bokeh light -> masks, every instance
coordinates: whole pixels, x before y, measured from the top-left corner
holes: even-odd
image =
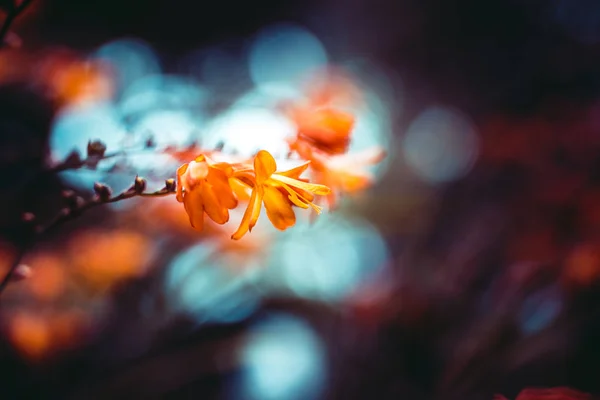
[[[64,161],[73,150],[78,151],[82,158],[86,156],[88,141],[93,140],[102,140],[110,151],[121,150],[127,138],[127,131],[120,121],[118,110],[111,103],[99,103],[91,105],[76,105],[68,107],[60,111],[54,120],[50,137],[51,159],[55,162]],[[66,181],[77,187],[89,189],[94,182],[103,179],[105,175],[102,171],[81,170],[65,171],[61,175]],[[107,168],[114,164],[115,159],[103,161],[102,167]]]
[[[114,284],[126,279],[130,279],[144,275],[153,257],[153,253],[149,239],[144,235],[131,230],[118,230],[110,231],[90,229],[79,233],[68,242],[68,254],[74,270],[83,277],[94,290],[103,291],[108,289]]]
[[[295,132],[295,128],[288,119],[266,108],[244,108],[240,107],[228,111],[215,118],[206,128],[203,138],[203,145],[209,148],[215,148],[221,143],[225,144],[224,151],[237,153],[241,155],[249,157],[255,154],[260,149],[267,150],[277,157],[285,156],[289,150],[284,139]]]
[[[356,219],[349,220],[338,216],[322,215],[318,221],[311,225],[296,226],[294,231],[280,240],[274,250],[271,274],[273,281],[287,288],[295,295],[317,300],[338,301],[350,294],[371,278],[381,272],[390,255],[385,243],[377,230],[364,221]]]
[[[252,270],[248,268],[244,271],[228,269],[215,248],[215,243],[202,243],[189,248],[177,256],[170,265],[166,285],[166,290],[173,308],[179,312],[192,316],[197,323],[210,322],[234,322],[245,318],[251,314],[259,304],[259,295],[254,286],[255,276]]]
[[[284,315],[273,315],[252,328],[245,348],[242,354],[244,372],[242,389],[243,393],[235,397],[265,400],[307,400],[320,398],[321,391],[326,380],[326,361],[323,345],[318,337],[310,327],[300,320]]]
[[[525,334],[534,334],[548,327],[559,315],[562,310],[563,304],[563,296],[558,286],[550,286],[533,293],[524,301],[520,315],[520,323],[521,331]]]
[[[287,83],[293,86],[297,85],[311,73],[327,64],[328,60],[327,54],[319,39],[303,27],[287,24],[281,24],[266,28],[257,35],[249,50],[249,69],[253,82],[258,86],[274,82]]]
[[[151,47],[142,41],[137,39],[122,39],[113,41],[98,48],[90,57],[93,60],[100,60],[112,67],[115,78],[117,94],[124,90],[132,83],[145,76],[159,73],[161,69],[158,58]]]
[[[415,118],[410,125],[403,139],[402,148],[403,154],[407,163],[418,176],[428,183],[434,184],[451,181],[462,177],[468,172],[475,162],[478,152],[479,141],[475,128],[468,118],[458,111],[446,108],[434,107],[424,111]]]

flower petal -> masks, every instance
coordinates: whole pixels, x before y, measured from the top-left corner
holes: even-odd
[[[276,172],[277,174],[285,176],[296,179],[299,179],[300,175],[309,167],[310,163],[310,161],[306,161],[306,162],[296,167],[286,171]]]
[[[369,187],[374,182],[374,177],[370,173],[363,171],[348,172],[341,170],[337,171],[335,170],[327,171],[328,178],[335,186],[340,188],[342,191],[350,193],[363,190]]]
[[[291,186],[296,187],[309,192],[319,195],[326,195],[331,192],[330,188],[324,185],[308,183],[281,175],[277,174],[273,174],[271,178],[272,180],[281,182]]]
[[[226,207],[225,207],[220,203],[219,199],[212,188],[206,184],[202,184],[200,188],[198,188],[201,192],[202,199],[204,207],[204,210],[211,219],[218,224],[222,224],[226,223],[229,219],[229,213]]]
[[[302,208],[306,209],[310,206],[315,210],[317,214],[321,214],[323,208],[318,206],[312,202],[313,197],[310,192],[302,191],[299,189],[291,187],[285,184],[282,184],[282,187],[287,191],[288,195],[288,199],[295,205]],[[306,195],[310,195],[310,198],[307,198]]]
[[[263,199],[268,218],[272,223],[274,227],[280,230],[284,230],[294,225],[296,221],[295,214],[290,204],[284,195],[279,190],[274,187],[268,186],[264,186],[264,197]]]
[[[185,210],[188,215],[190,222],[191,226],[197,230],[202,231],[204,223],[204,214],[202,194],[199,187],[196,190],[186,191],[183,197],[183,201]]]
[[[256,179],[256,181],[260,184],[264,183],[277,169],[276,162],[272,155],[268,152],[264,150],[260,150],[257,154],[254,160],[254,168]]]
[[[182,202],[183,201],[182,186],[182,176],[187,170],[188,166],[186,163],[177,169],[176,178],[177,183],[176,186],[176,198],[178,202]]]
[[[208,176],[208,182],[217,197],[220,204],[228,209],[232,209],[237,207],[238,202],[229,183],[229,180],[227,176],[224,171],[212,168]]]
[[[263,192],[261,187],[257,185],[252,192],[249,204],[245,211],[241,221],[240,225],[236,231],[232,234],[231,239],[238,240],[242,237],[249,231],[250,231],[255,224],[260,214]]]

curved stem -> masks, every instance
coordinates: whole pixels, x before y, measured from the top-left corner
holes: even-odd
[[[11,280],[17,268],[20,264],[30,245],[41,236],[50,232],[64,223],[77,217],[83,212],[94,207],[105,204],[113,203],[135,197],[162,197],[175,194],[172,188],[165,187],[160,190],[153,192],[136,192],[133,187],[117,195],[104,200],[97,197],[95,197],[80,205],[70,208],[63,208],[59,214],[45,225],[40,225],[35,228],[34,237],[22,246],[6,274],[0,283],[0,295]]]
[[[31,4],[33,0],[23,0],[18,6],[13,9],[9,11],[0,29],[0,48],[4,46],[4,42],[5,38],[9,31],[10,27],[16,18]],[[1,291],[1,285],[0,288]]]

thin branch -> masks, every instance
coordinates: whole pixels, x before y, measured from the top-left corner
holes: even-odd
[[[8,11],[8,13],[0,29],[0,48],[4,46],[4,42],[6,35],[7,35],[12,24],[15,20],[34,0],[23,0],[19,5]]]
[[[43,235],[47,234],[64,223],[77,217],[83,212],[94,207],[137,197],[164,197],[175,193],[175,184],[173,179],[168,179],[165,183],[165,187],[155,192],[144,192],[145,186],[145,181],[140,178],[136,178],[136,183],[125,191],[115,196],[110,196],[110,190],[106,185],[96,184],[95,188],[97,195],[91,199],[84,202],[80,197],[74,196],[70,197],[66,200],[72,200],[70,207],[63,208],[57,216],[46,224],[35,226],[33,232],[31,239],[23,245],[0,284],[0,295],[13,277],[24,256],[31,245]],[[28,217],[33,217],[30,213]]]

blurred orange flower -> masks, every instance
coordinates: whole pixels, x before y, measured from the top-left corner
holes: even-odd
[[[329,207],[334,207],[336,203],[336,195],[342,192],[350,193],[362,190],[371,185],[373,181],[373,176],[365,170],[365,167],[379,163],[386,155],[385,151],[379,147],[368,149],[358,154],[348,154],[352,131],[355,125],[355,117],[347,111],[343,111],[344,103],[348,106],[353,103],[348,100],[357,98],[355,94],[344,101],[340,102],[335,94],[344,94],[353,93],[352,87],[347,80],[342,80],[343,85],[333,85],[323,84],[313,91],[306,104],[289,106],[284,110],[297,127],[295,136],[288,139],[289,150],[296,153],[303,159],[311,162],[310,167],[316,181],[320,182],[333,189],[327,198]]]
[[[291,146],[302,148],[306,146],[316,148],[328,154],[341,154],[347,152],[350,142],[350,135],[355,123],[355,119],[352,114],[336,109],[329,107],[321,107],[319,108],[307,107],[292,109],[289,113],[292,120],[297,125],[297,136]]]
[[[65,261],[57,254],[49,253],[45,253],[36,254],[29,262],[35,269],[35,274],[32,274],[31,278],[27,280],[26,285],[35,297],[41,300],[52,300],[57,298],[65,291],[67,284],[67,274],[65,268]]]
[[[333,208],[336,204],[337,200],[336,195],[340,193],[351,193],[363,190],[369,187],[375,178],[365,168],[376,164],[382,161],[386,157],[386,153],[381,147],[376,147],[370,148],[358,153],[333,155],[311,146],[307,142],[297,141],[289,146],[291,149],[297,151],[301,157],[310,161],[315,180],[328,186],[333,190],[327,198],[329,207]]]
[[[152,255],[150,239],[134,230],[114,230],[108,231],[92,229],[80,232],[71,239],[68,245],[68,254],[73,270],[93,288],[100,291],[110,289],[112,285],[127,279],[135,278],[144,274],[149,261]]]
[[[82,340],[81,335],[88,321],[86,316],[82,311],[70,309],[57,312],[45,313],[39,313],[28,311],[20,311],[9,317],[8,338],[19,352],[25,357],[34,361],[41,360],[59,350],[75,346]]]
[[[268,218],[277,229],[284,230],[294,225],[296,220],[292,205],[304,208],[312,207],[318,214],[322,210],[312,202],[313,195],[326,195],[330,193],[330,189],[323,185],[310,183],[300,180],[299,176],[305,171],[309,164],[307,163],[287,171],[276,172],[277,167],[275,159],[268,151],[260,150],[254,159],[254,171],[243,170],[235,172],[234,176],[243,181],[249,182],[252,188],[250,200],[238,230],[232,235],[232,239],[238,240],[254,227],[259,217],[262,203],[264,203]]]
[[[51,343],[51,328],[46,319],[35,314],[19,313],[10,320],[9,335],[10,339],[14,346],[28,358],[37,359],[41,358],[50,349]]]

